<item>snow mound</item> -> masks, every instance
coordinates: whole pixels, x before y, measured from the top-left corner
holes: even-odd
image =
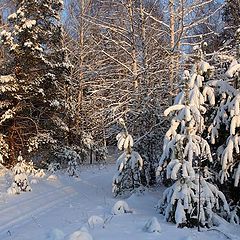
[[[36,184],[40,182],[36,179],[33,179],[29,182],[32,184]]]
[[[52,229],[48,235],[47,236],[47,240],[62,240],[64,239],[64,235],[63,231],[62,231],[59,229]]]
[[[5,175],[10,171],[6,168],[0,163],[0,176],[3,176]],[[1,153],[0,155],[1,157]],[[1,162],[1,161],[0,160],[0,162]]]
[[[19,188],[18,187],[14,182],[12,185],[12,186],[7,189],[7,193],[10,195],[19,194],[20,192]]]
[[[37,171],[34,176],[40,178],[46,177],[44,176],[46,175],[43,169],[41,169]]]
[[[99,217],[101,216],[96,216],[95,215],[91,216],[88,220],[88,223],[91,228],[94,228],[96,226],[103,226],[104,222],[103,218]]]
[[[121,201],[117,201],[113,207],[112,210],[112,214],[116,215],[120,215],[126,213],[132,213],[132,212],[129,207],[127,203],[125,201],[119,200]]]
[[[227,225],[228,223],[226,220],[216,214],[213,214],[212,221],[213,221],[213,225],[218,227],[222,225]]]
[[[191,236],[187,236],[187,237],[182,240],[193,240]]]
[[[152,217],[152,218],[148,220],[143,229],[143,231],[151,233],[155,232],[159,232],[159,233],[161,232],[161,228],[160,224],[157,219],[156,217]]]
[[[54,181],[58,179],[59,178],[55,175],[54,174],[50,175],[47,179],[47,180]]]
[[[93,240],[92,236],[89,234],[86,228],[82,228],[81,230],[77,231],[76,231],[69,236],[68,240]]]

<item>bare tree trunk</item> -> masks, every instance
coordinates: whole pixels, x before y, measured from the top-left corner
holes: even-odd
[[[79,26],[79,51],[80,49],[79,56],[79,70],[80,68],[79,75],[79,81],[78,100],[78,105],[77,103],[78,108],[77,108],[76,127],[78,128],[82,125],[81,122],[81,115],[83,96],[83,79],[84,75],[83,71],[84,55],[83,51],[84,45],[84,22],[83,24],[84,18],[85,0],[80,0],[79,3],[80,7]]]
[[[169,3],[170,22],[170,42],[171,54],[170,58],[169,73],[169,81],[170,87],[169,102],[170,106],[172,103],[173,92],[174,74],[174,52],[173,54],[175,43],[175,17],[174,4],[174,0],[170,0]]]
[[[240,32],[238,32],[240,31],[236,32],[236,36],[235,36],[237,47],[237,53],[236,55],[238,63],[240,60]],[[235,86],[237,90],[240,86],[240,74],[238,73],[237,72],[235,79]]]
[[[141,51],[141,57],[140,55],[141,60],[142,82],[142,89],[145,94],[146,96],[148,92],[148,76],[147,69],[146,52],[146,44],[145,46],[146,40],[146,31],[145,20],[143,2],[142,0],[139,0],[140,20],[139,18],[140,35]]]
[[[138,78],[138,73],[137,56],[136,41],[135,34],[134,17],[134,11],[133,0],[128,0],[128,10],[130,21],[130,26],[131,44],[131,51],[132,63],[133,81],[134,91],[137,91],[139,85]]]

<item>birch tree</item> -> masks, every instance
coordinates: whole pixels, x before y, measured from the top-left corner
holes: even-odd
[[[77,65],[83,61],[77,59],[81,54],[81,45],[78,37],[72,36],[68,42],[70,49],[69,55],[76,61],[75,69],[79,72],[81,68],[84,76],[82,81],[79,81],[79,74],[73,73],[77,83],[82,82],[83,89],[81,101],[82,107],[82,113],[77,112],[81,116],[83,123],[79,125],[84,128],[82,131],[89,131],[94,135],[94,139],[104,142],[101,138],[103,136],[110,138],[114,135],[112,126],[115,122],[115,120],[126,115],[129,120],[129,128],[135,132],[139,138],[145,134],[144,128],[138,128],[142,124],[149,130],[161,121],[161,112],[166,103],[167,96],[162,93],[167,89],[164,78],[166,64],[164,58],[167,53],[162,46],[165,44],[165,40],[160,32],[155,30],[161,27],[158,22],[154,21],[150,16],[157,18],[161,18],[161,12],[158,5],[153,1],[148,2],[147,4],[141,1],[124,1],[120,2],[116,1],[93,1],[88,5],[88,10],[84,13],[84,17],[77,17],[81,10],[69,10],[71,14],[74,14],[71,26],[75,26],[70,32],[67,28],[70,37],[72,31],[80,31],[82,24],[78,21],[82,20],[84,24],[83,33],[85,38],[83,49],[84,55],[83,68]],[[74,42],[74,49],[70,46]],[[161,87],[162,82],[166,88]],[[76,50],[76,46],[79,46],[79,50]],[[134,124],[135,120],[140,124]]]

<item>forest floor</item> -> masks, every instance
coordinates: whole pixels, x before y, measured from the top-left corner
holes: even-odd
[[[65,174],[59,172],[56,179],[48,179],[47,176],[38,180],[38,182],[32,185],[32,191],[18,195],[8,195],[6,191],[10,183],[10,177],[8,174],[0,176],[0,240],[58,240],[69,239],[69,235],[83,227],[91,234],[94,240],[155,240],[159,239],[166,240],[221,240],[225,239],[240,240],[240,227],[236,225],[231,225],[224,221],[217,227],[212,228],[211,230],[203,229],[199,233],[196,229],[178,228],[173,224],[164,222],[163,218],[154,208],[161,196],[161,189],[154,189],[147,191],[142,195],[133,195],[125,200],[133,212],[120,215],[113,215],[111,212],[112,207],[119,200],[112,197],[111,188],[111,182],[115,171],[115,167],[112,163],[106,166],[86,166],[81,169],[80,178],[75,178],[69,177]],[[147,233],[143,231],[144,224],[155,215],[160,223],[162,229],[161,233]],[[105,223],[97,224],[92,224],[88,221],[91,216],[97,216],[103,219]],[[79,240],[88,238],[75,238]]]

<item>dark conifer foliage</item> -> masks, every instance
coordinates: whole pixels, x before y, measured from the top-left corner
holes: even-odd
[[[60,22],[60,12],[63,6],[63,2],[58,0],[53,1],[47,0],[40,1],[30,0],[23,0],[16,3],[17,9],[15,13],[11,14],[8,18],[10,26],[9,31],[2,31],[1,36],[2,41],[6,48],[11,59],[6,63],[8,71],[8,75],[1,78],[1,87],[5,90],[1,92],[1,96],[6,102],[5,106],[1,106],[1,132],[4,133],[6,141],[9,145],[9,153],[10,163],[14,162],[16,152],[20,149],[25,148],[25,150],[31,151],[37,148],[42,144],[51,143],[57,143],[61,136],[61,141],[66,140],[66,136],[65,132],[69,130],[65,122],[67,105],[66,100],[70,82],[67,76],[69,72],[70,66],[67,62],[65,52],[62,43],[62,28]]]

